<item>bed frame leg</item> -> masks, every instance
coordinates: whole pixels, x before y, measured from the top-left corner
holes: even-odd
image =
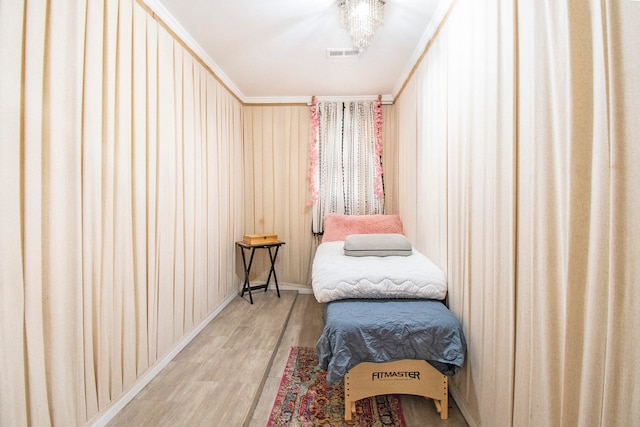
[[[352,419],[352,415],[355,414],[356,410],[356,402],[354,401],[349,401],[345,400],[345,419],[346,421],[350,421]]]
[[[437,411],[440,415],[442,420],[444,420],[448,419],[448,396],[444,396],[442,400],[434,399],[432,399],[435,405]],[[428,400],[432,400],[431,399],[427,397]]]

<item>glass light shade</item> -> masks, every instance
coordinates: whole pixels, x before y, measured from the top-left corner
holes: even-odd
[[[340,14],[340,25],[345,28],[352,39],[353,47],[362,52],[367,48],[377,27],[383,24],[383,9],[385,2],[381,0],[343,0],[338,3]]]

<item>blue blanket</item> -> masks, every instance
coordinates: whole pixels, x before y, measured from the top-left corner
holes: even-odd
[[[383,362],[407,359],[425,360],[445,375],[451,376],[458,372],[464,361],[466,349],[466,342],[461,325],[453,313],[441,301],[427,300],[341,300],[328,303],[325,307],[325,325],[321,336],[316,345],[320,367],[327,371],[327,384],[336,385],[351,368],[362,362]]]

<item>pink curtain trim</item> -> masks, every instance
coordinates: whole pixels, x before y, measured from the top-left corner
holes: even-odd
[[[383,174],[382,161],[382,127],[383,121],[381,105],[381,100],[378,98],[375,104],[374,111],[375,109],[375,116],[374,129],[376,140],[375,150],[376,156],[376,177],[374,183],[374,190],[378,200],[382,200],[384,196],[384,191],[382,179]]]
[[[311,106],[311,139],[309,147],[309,154],[310,162],[308,176],[309,186],[311,193],[311,199],[307,202],[307,206],[312,206],[316,201],[318,197],[318,189],[315,180],[315,172],[318,161],[318,155],[317,142],[319,122],[317,110],[317,102],[315,98],[313,98]]]

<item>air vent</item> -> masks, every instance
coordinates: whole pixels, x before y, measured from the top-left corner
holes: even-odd
[[[327,48],[327,57],[332,58],[343,58],[356,57],[360,56],[360,51],[356,49],[350,48]]]

